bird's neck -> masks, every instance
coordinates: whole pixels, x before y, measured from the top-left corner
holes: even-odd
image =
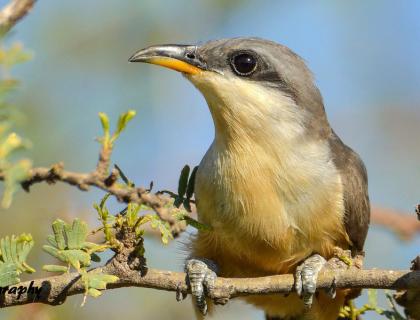
[[[204,95],[212,115],[215,128],[215,141],[220,147],[238,144],[264,145],[274,140],[278,143],[290,144],[308,134],[305,124],[308,115],[304,108],[297,106],[293,99],[278,89],[266,87],[250,82],[234,79],[228,79],[215,75],[215,79],[201,83],[197,81],[194,83]]]

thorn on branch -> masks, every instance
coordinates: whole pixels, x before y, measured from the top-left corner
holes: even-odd
[[[150,188],[146,189],[146,192],[150,193],[152,191],[154,183],[152,180],[149,185],[149,187]]]
[[[117,164],[114,164],[114,169],[116,169],[119,175],[126,185],[130,187],[135,187],[135,184],[127,178],[127,177],[121,169]]]

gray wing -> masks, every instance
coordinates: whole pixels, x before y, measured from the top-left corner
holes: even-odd
[[[370,220],[370,208],[368,192],[368,185],[366,168],[357,153],[343,143],[333,131],[329,140],[333,156],[333,160],[341,175],[344,190],[344,196],[345,216],[344,220],[346,231],[352,242],[352,254],[362,253],[364,244],[367,234]]]

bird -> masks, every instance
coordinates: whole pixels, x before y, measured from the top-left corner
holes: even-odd
[[[211,290],[217,276],[244,278],[290,273],[295,273],[295,291],[288,295],[261,295],[245,297],[245,301],[264,311],[266,319],[336,320],[350,290],[337,290],[335,297],[322,292],[316,293],[316,279],[319,272],[334,255],[335,248],[349,250],[352,256],[363,254],[370,218],[367,174],[365,166],[357,153],[343,143],[331,127],[327,118],[322,97],[312,74],[301,57],[285,46],[275,42],[255,37],[241,37],[208,41],[200,45],[153,45],[137,51],[128,61],[154,64],[178,71],[202,93],[212,116],[215,131],[214,140],[198,166],[194,185],[198,220],[211,228],[198,231],[191,241],[190,252],[185,268],[195,302],[198,318],[215,310],[205,293]]]

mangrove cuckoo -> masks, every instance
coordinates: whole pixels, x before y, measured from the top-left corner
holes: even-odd
[[[185,268],[198,310],[205,314],[210,303],[205,295],[212,287],[216,274],[225,277],[255,277],[293,272],[296,276],[295,285],[296,292],[289,295],[262,295],[245,297],[246,301],[264,310],[268,319],[337,319],[340,307],[344,304],[348,290],[338,291],[334,298],[323,292],[315,294],[317,275],[328,259],[333,258],[335,246],[350,251],[354,255],[362,252],[369,224],[370,209],[367,188],[367,176],[365,168],[359,156],[342,142],[329,125],[320,93],[309,70],[302,59],[286,47],[273,42],[257,38],[236,38],[211,41],[201,45],[161,45],[148,47],[135,53],[128,61],[151,63],[179,71],[201,91],[208,105],[214,122],[215,132],[214,140],[201,162],[196,175],[195,194],[199,221],[211,227],[208,231],[198,231],[191,243],[192,252]]]

